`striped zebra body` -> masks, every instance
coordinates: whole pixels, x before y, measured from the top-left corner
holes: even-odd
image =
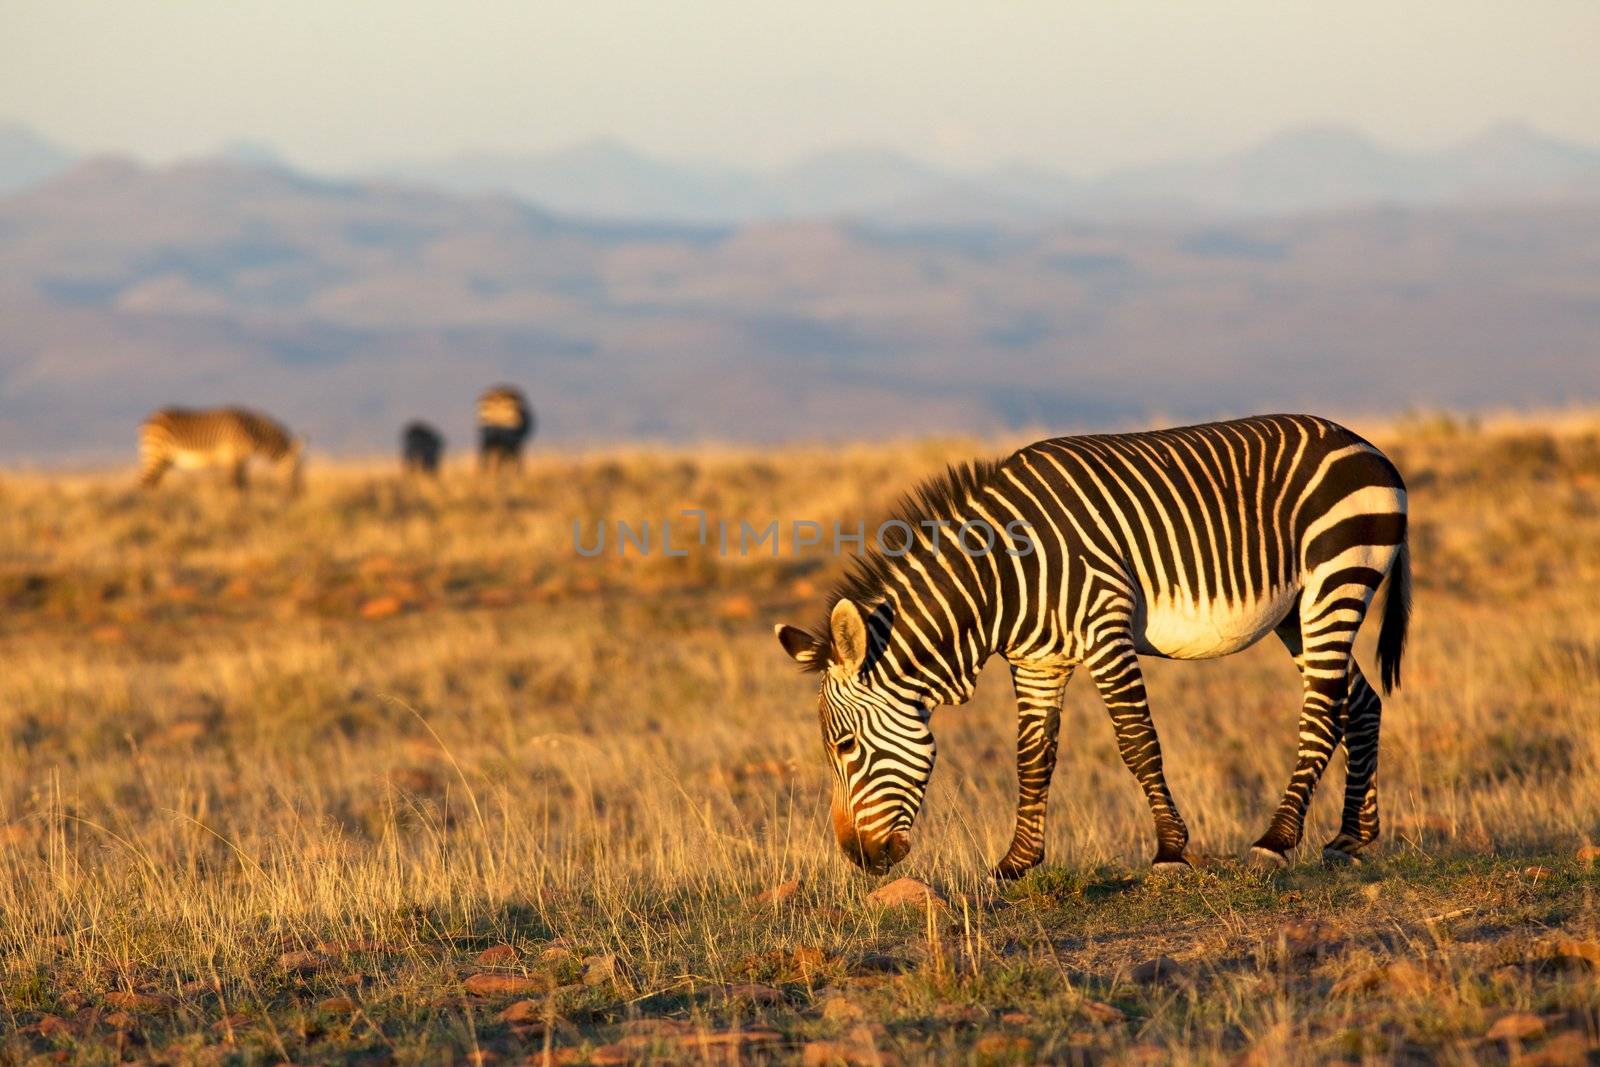
[[[479,463],[481,470],[494,472],[506,467],[520,469],[524,444],[534,431],[534,417],[526,399],[520,390],[508,385],[497,385],[480,394],[477,404],[477,420],[480,438]]]
[[[1348,775],[1341,832],[1324,848],[1327,859],[1352,859],[1378,835],[1375,776],[1381,701],[1352,658],[1353,641],[1379,584],[1394,571],[1378,647],[1385,688],[1397,683],[1409,608],[1405,489],[1393,464],[1368,442],[1334,423],[1308,416],[1278,415],[1144,433],[1059,438],[1036,443],[999,462],[954,469],[909,500],[900,522],[913,535],[862,558],[836,591],[828,621],[817,633],[780,625],[777,634],[789,655],[823,674],[819,706],[825,745],[835,772],[834,828],[847,855],[872,870],[886,869],[902,857],[934,763],[931,710],[969,699],[983,661],[997,653],[1009,662],[1018,699],[1018,815],[1012,843],[995,874],[1015,878],[1042,860],[1046,797],[1055,763],[1062,694],[1075,669],[1089,673],[1110,712],[1121,757],[1140,784],[1155,818],[1157,866],[1184,865],[1189,833],[1167,786],[1138,656],[1199,660],[1236,653],[1272,631],[1284,643],[1301,673],[1303,691],[1297,764],[1268,828],[1254,845],[1255,856],[1279,865],[1299,843],[1310,796],[1336,746],[1347,747]],[[995,536],[993,551],[968,551],[950,539],[965,523]]]
[[[403,428],[401,436],[402,468],[405,473],[436,476],[442,459],[445,442],[439,431],[426,422],[416,420],[409,423]]]
[[[248,487],[248,464],[257,458],[285,472],[287,489],[296,493],[300,487],[304,440],[291,435],[281,424],[262,413],[245,408],[189,409],[172,407],[158,410],[145,419],[140,428],[139,443],[142,486],[154,489],[169,468],[189,469],[216,468],[230,471],[234,485],[241,490]]]

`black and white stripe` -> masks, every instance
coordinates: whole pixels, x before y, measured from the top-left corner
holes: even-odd
[[[780,625],[779,638],[791,656],[824,674],[819,705],[824,741],[835,769],[835,829],[847,854],[871,869],[884,869],[902,857],[933,766],[932,708],[969,699],[983,661],[997,653],[1010,663],[1018,701],[1018,815],[1013,841],[995,873],[1014,878],[1042,860],[1046,798],[1055,761],[1062,693],[1075,668],[1087,670],[1109,710],[1122,758],[1141,785],[1155,818],[1157,865],[1183,865],[1189,833],[1167,786],[1138,657],[1209,658],[1234,653],[1275,631],[1294,659],[1304,681],[1297,765],[1255,854],[1280,865],[1299,843],[1309,798],[1335,748],[1346,746],[1349,770],[1341,831],[1324,849],[1326,858],[1352,860],[1379,832],[1375,786],[1381,701],[1351,656],[1355,635],[1381,582],[1394,572],[1377,648],[1385,690],[1397,683],[1409,612],[1405,488],[1394,465],[1367,441],[1330,421],[1308,416],[1278,415],[1143,433],[1057,438],[1025,447],[1003,461],[956,469],[920,490],[900,515],[914,539],[864,556],[836,592],[827,624],[816,633]],[[998,534],[995,551],[976,555],[954,548],[949,533],[969,521]]]
[[[229,472],[237,489],[247,488],[249,463],[256,458],[284,471],[286,486],[291,493],[300,491],[305,439],[292,436],[285,427],[270,417],[248,408],[191,409],[172,407],[153,412],[140,426],[139,437],[141,484],[147,488],[155,488],[169,468],[217,468]]]

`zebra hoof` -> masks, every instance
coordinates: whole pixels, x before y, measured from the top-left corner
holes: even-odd
[[[1322,852],[1322,863],[1328,867],[1345,867],[1362,865],[1363,861],[1359,856],[1333,847],[1325,847]]]
[[[1030,872],[1038,864],[1031,864],[1027,866],[1014,866],[1002,864],[992,869],[989,873],[991,879],[997,882],[1009,882],[1018,880]]]
[[[1280,870],[1287,869],[1289,865],[1288,857],[1276,851],[1258,845],[1251,848],[1248,858],[1249,865],[1254,868],[1262,870]]]

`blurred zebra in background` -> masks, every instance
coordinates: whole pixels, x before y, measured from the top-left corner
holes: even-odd
[[[141,423],[139,438],[141,485],[148,489],[157,486],[168,469],[174,466],[184,469],[216,468],[231,472],[233,485],[241,492],[248,487],[248,465],[256,457],[283,472],[287,493],[296,494],[301,490],[304,438],[292,436],[284,426],[262,413],[245,408],[191,409],[171,407],[154,412]]]
[[[480,395],[477,404],[477,419],[480,435],[479,467],[481,471],[497,472],[507,466],[520,470],[523,446],[534,430],[535,420],[525,396],[513,386],[501,384],[490,388]]]
[[[431,424],[415,419],[405,426],[401,434],[402,466],[404,473],[437,476],[445,445],[444,437]]]

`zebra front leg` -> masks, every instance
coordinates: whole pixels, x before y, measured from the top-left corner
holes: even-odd
[[[1347,756],[1345,799],[1340,831],[1323,849],[1323,860],[1329,863],[1360,863],[1359,852],[1378,838],[1379,829],[1378,801],[1375,780],[1378,758],[1382,702],[1352,659],[1346,705],[1347,709],[1344,739]]]
[[[1056,763],[1060,715],[1063,693],[1072,673],[1072,666],[1024,663],[1012,663],[1012,676],[1018,704],[1017,766],[1019,795],[1013,839],[1004,857],[992,872],[995,878],[1005,880],[1018,878],[1043,860],[1043,840],[1049,787]]]
[[[1153,865],[1156,870],[1186,868],[1187,828],[1176,807],[1165,780],[1160,744],[1151,718],[1142,673],[1131,638],[1121,633],[1099,644],[1085,660],[1113,721],[1120,757],[1141,786],[1154,817],[1157,847]]]

